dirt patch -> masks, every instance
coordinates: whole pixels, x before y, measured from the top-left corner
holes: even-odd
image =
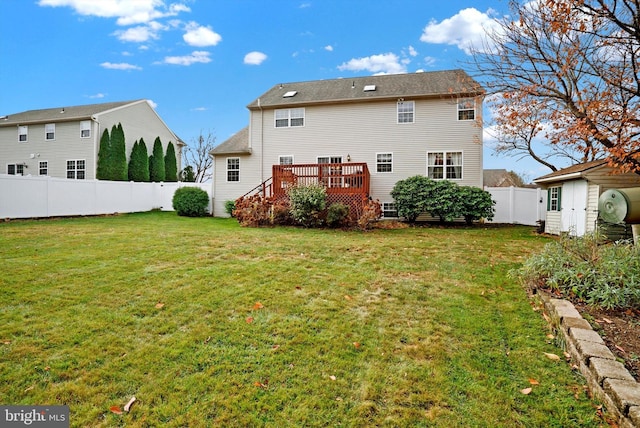
[[[598,332],[614,355],[622,361],[630,373],[636,380],[640,382],[640,310],[628,309],[630,310],[610,310],[596,309],[588,306],[582,302],[572,302],[576,308],[587,321],[591,324],[592,328]]]

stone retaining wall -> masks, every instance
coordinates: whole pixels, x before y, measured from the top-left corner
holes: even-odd
[[[587,381],[591,393],[606,406],[607,413],[616,420],[621,428],[640,428],[640,386],[624,366],[616,358],[606,345],[598,333],[593,330],[590,324],[586,321],[569,301],[552,298],[542,293],[538,295],[544,303],[545,309],[551,320],[552,326],[563,335],[565,348]]]

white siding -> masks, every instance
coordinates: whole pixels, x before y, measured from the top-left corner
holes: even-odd
[[[597,221],[598,217],[598,202],[600,194],[600,186],[593,183],[589,183],[588,186],[586,218],[586,232],[588,233],[593,232],[596,228]]]

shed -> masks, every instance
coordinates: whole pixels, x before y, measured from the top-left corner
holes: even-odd
[[[596,230],[598,222],[598,200],[601,194],[609,189],[640,187],[640,175],[633,173],[619,173],[604,160],[598,160],[568,167],[535,179],[534,182],[547,190],[547,211],[545,227],[545,233],[556,234],[569,233],[577,237]]]

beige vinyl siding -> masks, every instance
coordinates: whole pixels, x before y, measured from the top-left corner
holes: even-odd
[[[274,110],[264,110],[263,128],[264,132],[264,155],[262,165],[265,177],[271,176],[271,165],[277,164],[279,154],[293,154],[296,163],[316,163],[317,156],[342,156],[344,163],[349,155],[352,162],[367,162],[371,175],[371,195],[383,202],[391,202],[390,192],[397,181],[413,175],[426,175],[427,151],[463,151],[463,179],[455,181],[462,185],[482,186],[482,131],[473,121],[457,121],[457,105],[455,100],[441,99],[426,100],[415,100],[415,119],[413,123],[397,123],[397,103],[393,100],[389,101],[321,106],[306,106],[305,111],[305,127],[274,128]],[[376,153],[393,152],[393,173],[376,173]],[[258,138],[253,138],[252,143],[254,151],[261,145]],[[252,129],[260,125],[255,118],[261,114],[255,110]],[[259,137],[259,132],[253,131],[252,137]]]
[[[248,155],[228,154],[230,155],[216,155],[214,159],[213,178],[214,185],[213,204],[213,215],[219,217],[224,217],[228,216],[225,211],[225,203],[229,200],[235,200],[239,197],[245,194],[262,182],[257,173],[259,160],[256,156]],[[227,158],[240,158],[240,169],[239,173],[240,179],[238,182],[227,182]]]
[[[596,184],[592,183],[588,183],[587,197],[586,218],[586,232],[589,233],[595,231],[598,215],[598,202],[600,194],[600,186]]]
[[[547,211],[546,215],[545,226],[545,233],[559,235],[561,230],[561,211]]]
[[[55,140],[45,140],[45,124],[28,124],[28,142],[18,142],[18,134],[17,127],[0,128],[0,173],[6,173],[6,164],[11,163],[26,164],[25,175],[38,175],[40,159],[48,161],[48,176],[66,178],[66,160],[86,160],[86,179],[93,178],[94,174],[93,166],[91,161],[93,157],[93,139],[80,139],[80,120],[71,122],[57,122],[55,128]]]

